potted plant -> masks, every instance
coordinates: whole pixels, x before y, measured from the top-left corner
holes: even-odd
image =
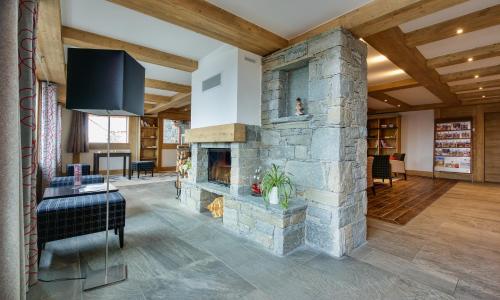
[[[264,200],[266,203],[273,204],[280,204],[283,209],[288,208],[289,200],[291,193],[293,189],[290,178],[285,172],[281,171],[279,167],[273,164],[270,170],[266,172],[262,180],[261,186]]]
[[[182,165],[181,163],[180,169],[179,167],[181,177],[183,177],[187,176],[187,172],[191,169],[192,165],[190,157],[189,159],[188,157]]]

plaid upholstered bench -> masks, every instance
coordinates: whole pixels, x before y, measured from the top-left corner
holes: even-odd
[[[88,164],[81,164],[81,170],[82,174],[80,175],[90,175],[90,165]],[[67,164],[66,167],[66,176],[74,176],[74,164]]]
[[[72,185],[74,184],[74,176],[66,176],[64,177],[54,177],[51,181],[49,186],[52,187],[56,187]],[[91,184],[104,183],[104,177],[101,175],[86,175],[82,176],[82,185]]]
[[[58,240],[104,231],[106,227],[106,194],[96,194],[63,198],[47,199],[40,202],[37,207],[38,241],[39,257],[47,242]],[[125,200],[119,192],[113,192],[109,194],[109,229],[114,229],[115,234],[119,234],[119,239],[120,247],[123,247],[124,239],[125,214],[126,204]]]
[[[131,179],[131,175],[132,177],[134,171],[137,171],[137,178],[139,178],[140,172],[143,171],[146,173],[148,171],[150,171],[153,178],[154,174],[154,161],[133,161],[131,164],[131,171],[129,174],[129,179]]]

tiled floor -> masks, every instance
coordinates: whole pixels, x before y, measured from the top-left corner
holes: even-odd
[[[456,180],[439,179],[435,179],[417,176],[408,176],[406,181],[399,178],[393,182],[392,188],[387,180],[383,184],[377,180],[375,187],[376,193],[375,196],[371,190],[368,191],[368,216],[396,224],[404,225],[424,210],[456,184]]]
[[[500,188],[495,187],[487,201],[470,202],[460,195],[471,190],[466,184],[459,184],[420,215],[404,227],[370,221],[369,242],[350,257],[338,260],[309,249],[301,249],[284,258],[275,257],[251,242],[238,238],[223,229],[219,222],[205,215],[194,214],[179,208],[172,182],[166,182],[120,188],[127,200],[127,219],[124,250],[119,250],[116,236],[112,235],[112,263],[124,262],[128,264],[129,278],[126,282],[82,294],[82,280],[38,284],[29,291],[28,299],[283,299],[451,299],[455,297],[472,298],[481,296],[488,298],[500,297],[498,286],[500,255],[494,248],[498,246],[500,201],[493,198],[500,193]],[[104,234],[94,234],[48,244],[42,256],[40,277],[44,279],[80,276],[103,265]],[[482,222],[470,218],[470,214],[482,216],[482,208],[493,210]],[[494,231],[489,230],[487,236],[477,236],[476,229],[496,226]],[[453,197],[462,197],[459,205],[447,196],[450,192]],[[448,206],[453,208],[451,215],[444,219]],[[464,209],[468,214],[459,214]]]

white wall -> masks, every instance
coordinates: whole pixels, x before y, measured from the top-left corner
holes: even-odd
[[[224,46],[219,48],[200,60],[198,63],[198,69],[192,73],[191,119],[191,128],[197,128],[216,125],[236,123],[237,115],[237,71],[238,49],[231,46]],[[221,72],[221,85],[202,92],[202,82]]]
[[[237,112],[237,123],[252,125],[261,125],[261,89],[262,85],[261,80],[262,72],[261,61],[261,57],[244,50],[239,49],[238,54],[238,84],[237,91],[238,95]]]
[[[260,125],[261,71],[261,57],[229,45],[224,45],[198,61],[198,69],[192,73],[191,118],[191,128],[197,128],[209,126],[236,123],[240,123],[254,125]],[[202,82],[207,79],[221,73],[221,85],[202,92]],[[245,57],[252,59],[255,63],[245,60]]]
[[[162,166],[160,167],[169,167],[176,166],[177,156],[177,150],[175,149],[162,149]]]
[[[406,154],[406,170],[412,170],[432,172],[433,168],[433,144],[434,140],[433,136],[434,132],[434,110],[424,110],[426,111],[405,112],[401,113],[401,126],[402,152]]]

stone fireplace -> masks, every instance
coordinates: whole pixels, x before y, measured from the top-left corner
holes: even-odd
[[[231,150],[228,148],[210,148],[207,150],[208,160],[208,182],[219,184],[230,187],[231,171]]]
[[[181,204],[197,212],[203,212],[216,195],[224,197],[223,225],[237,234],[257,242],[277,255],[285,255],[304,244],[337,257],[347,254],[366,241],[366,161],[367,155],[366,134],[367,98],[366,45],[345,30],[338,28],[262,58],[261,125],[244,125],[244,138],[227,140],[228,135],[219,128],[199,128],[197,139],[191,140],[192,169],[182,185]],[[273,163],[291,175],[295,191],[289,206],[286,210],[277,205],[266,206],[261,198],[249,195],[255,169],[260,166],[266,171]],[[295,116],[291,107],[297,96],[304,101],[305,115]],[[214,140],[207,140],[205,132],[213,134]],[[229,185],[220,184],[226,181],[229,173]]]

